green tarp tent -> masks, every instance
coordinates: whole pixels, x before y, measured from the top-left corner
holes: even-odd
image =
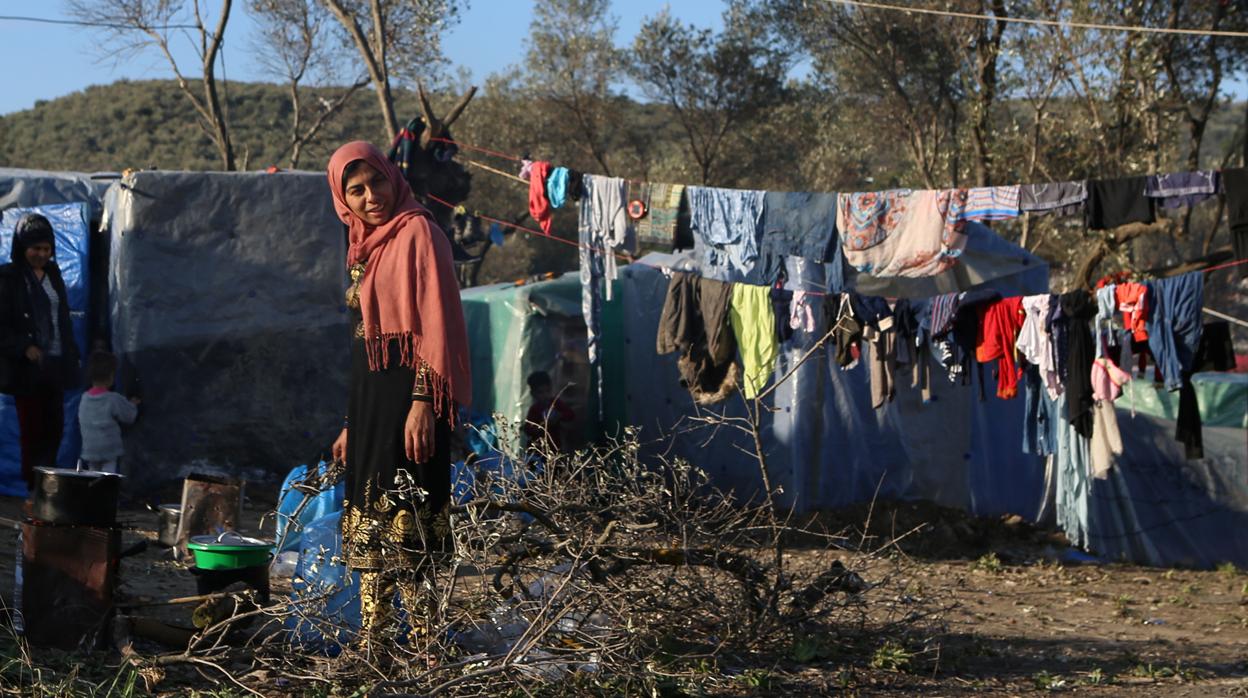
[[[546,371],[551,377],[556,391],[578,416],[566,443],[575,447],[598,436],[596,419],[596,391],[590,389],[591,380],[586,351],[586,333],[581,311],[581,287],[578,273],[570,273],[552,280],[525,284],[498,284],[467,289],[461,293],[469,338],[473,384],[473,411],[478,414],[499,415],[512,425],[522,421],[531,403],[526,379],[534,371]],[[623,386],[622,361],[612,357],[623,350],[619,304],[608,304],[603,320],[604,365],[613,369],[604,379],[604,425],[618,424],[623,413]]]
[[[1248,428],[1248,374],[1220,373],[1197,373],[1191,379],[1196,392],[1203,426],[1218,427]],[[1125,385],[1123,395],[1117,404],[1120,409],[1130,409],[1142,414],[1173,420],[1177,419],[1179,398],[1177,392],[1170,392],[1148,380],[1136,379]]]

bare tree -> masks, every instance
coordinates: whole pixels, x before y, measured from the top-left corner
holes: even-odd
[[[441,52],[440,33],[457,21],[461,0],[321,0],[340,25],[344,41],[355,48],[375,90],[387,138],[392,142],[400,128],[394,105],[393,86],[396,78],[410,79],[427,78],[438,71],[444,61]]]
[[[691,155],[698,165],[702,183],[709,183],[717,173],[729,136],[758,117],[766,106],[779,100],[788,66],[788,54],[773,41],[765,26],[747,9],[735,4],[726,12],[724,31],[717,36],[709,30],[681,24],[666,10],[645,22],[633,45],[633,72],[647,93],[665,102],[673,109],[684,131]]]
[[[576,134],[586,152],[608,176],[612,172],[606,155],[614,115],[611,105],[613,94],[612,85],[619,77],[623,67],[623,57],[613,44],[618,21],[609,14],[610,0],[537,0],[529,30],[527,66],[530,88],[540,100],[551,104],[577,124]]]
[[[988,186],[994,178],[994,152],[995,128],[992,119],[1000,82],[998,64],[1007,24],[1001,19],[1008,16],[1004,0],[989,0],[981,4],[976,2],[976,10],[989,9],[996,19],[990,22],[978,22],[972,44],[973,65],[971,72],[972,78],[963,89],[970,96],[974,178],[977,186]]]
[[[248,7],[258,20],[257,58],[268,72],[283,79],[287,86],[291,108],[291,118],[289,144],[283,155],[289,152],[289,168],[298,168],[303,147],[314,142],[321,129],[334,118],[357,91],[369,83],[367,76],[358,78],[342,89],[331,100],[321,95],[310,110],[305,108],[306,94],[305,83],[314,78],[333,79],[331,67],[336,61],[326,27],[329,17],[324,7],[315,0],[251,0]]]
[[[954,185],[959,180],[957,126],[962,118],[963,86],[983,80],[988,101],[980,115],[987,120],[996,82],[995,71],[997,33],[983,36],[983,58],[983,75],[963,80],[965,46],[978,44],[966,22],[839,6],[828,2],[812,6],[799,0],[783,0],[774,4],[771,11],[781,31],[813,58],[817,81],[833,86],[846,97],[857,101],[859,112],[868,115],[867,137],[876,140],[881,133],[889,133],[905,144],[916,173],[929,188],[947,182]]]
[[[197,111],[200,126],[216,146],[223,169],[230,171],[236,169],[227,116],[218,92],[215,70],[232,6],[232,0],[221,0],[215,25],[210,28],[207,22],[209,1],[192,0],[188,11],[187,3],[177,0],[68,0],[69,12],[80,20],[101,26],[117,54],[136,52],[151,47],[157,48],[166,59],[174,73],[181,91]],[[174,29],[188,29],[197,55],[200,59],[200,91],[196,91],[175,58],[171,44]]]
[[[1073,30],[1054,33],[1065,63],[1067,92],[1084,113],[1093,151],[1087,152],[1081,170],[1101,172],[1104,176],[1139,172],[1157,167],[1160,154],[1159,132],[1166,127],[1159,123],[1158,76],[1156,43],[1137,33]],[[1144,17],[1152,4],[1146,0],[1113,0],[1069,3],[1063,0],[1054,5],[1054,10],[1075,12],[1080,19],[1109,21],[1120,16]]]

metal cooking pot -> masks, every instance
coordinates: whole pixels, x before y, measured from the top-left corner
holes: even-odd
[[[158,536],[158,543],[167,547],[173,547],[177,542],[177,534],[181,519],[182,508],[180,504],[161,504],[157,509],[159,519]]]
[[[122,476],[117,474],[56,468],[37,467],[34,474],[32,517],[37,521],[52,524],[109,527],[115,524],[118,497]]]

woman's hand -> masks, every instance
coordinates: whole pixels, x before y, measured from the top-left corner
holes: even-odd
[[[332,458],[336,462],[340,462],[345,463],[347,450],[348,433],[348,429],[344,427],[334,442],[331,449]]]
[[[408,413],[404,429],[404,443],[407,458],[416,463],[424,463],[432,457],[434,448],[434,416],[431,402],[413,401]]]
[[[25,355],[27,359],[33,363],[38,364],[42,364],[43,353],[37,346],[31,345],[26,350]]]

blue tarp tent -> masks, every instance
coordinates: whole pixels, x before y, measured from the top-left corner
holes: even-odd
[[[1084,518],[1087,524],[1063,527],[1075,543],[1111,560],[1128,560],[1144,564],[1209,568],[1228,561],[1241,568],[1248,565],[1248,538],[1237,533],[1248,529],[1248,446],[1245,429],[1233,427],[1203,427],[1204,458],[1187,460],[1183,445],[1175,441],[1175,422],[1143,414],[1133,416],[1122,398],[1116,404],[1124,451],[1106,480],[1088,478],[1086,452],[1060,452],[1053,461],[1055,480],[1075,479],[1077,492],[1066,518]],[[1062,430],[1070,430],[1066,424],[1058,422]]]
[[[72,172],[52,172],[0,167],[0,210],[4,213],[0,227],[0,264],[9,262],[12,228],[23,213],[34,210],[48,216],[53,223],[57,236],[57,260],[65,275],[76,338],[85,354],[98,294],[92,292],[99,249],[92,241],[93,222],[98,220],[102,212],[104,193],[114,177]],[[25,495],[25,484],[21,481],[17,424],[11,398],[4,396],[0,398],[0,494]],[[63,465],[74,465],[78,451],[77,419],[77,394],[71,394],[66,399],[66,435],[58,461]]]
[[[871,409],[869,376],[865,360],[846,372],[833,367],[831,353],[820,350],[774,392],[774,412],[763,421],[763,436],[771,481],[782,489],[778,503],[804,511],[836,507],[880,497],[895,499],[926,499],[986,516],[1010,512],[1035,517],[1042,506],[1044,462],[1021,453],[1023,417],[1021,400],[979,402],[976,391],[952,383],[933,369],[933,402],[924,406],[918,393],[900,376],[896,400],[880,410]],[[604,345],[623,344],[627,422],[642,427],[642,440],[659,439],[656,449],[685,458],[710,472],[718,486],[748,497],[760,491],[761,481],[756,461],[739,450],[753,451],[749,436],[729,427],[714,431],[690,426],[695,407],[689,395],[677,382],[676,355],[658,356],[654,342],[668,281],[661,268],[688,264],[688,260],[668,255],[651,255],[623,270],[619,284],[622,300],[623,338],[604,338]],[[991,287],[1006,295],[1048,292],[1048,264],[973,223],[965,258],[954,270],[930,279],[887,280],[849,274],[848,285],[874,295],[919,297],[976,287]],[[774,377],[785,376],[823,334],[797,331],[793,341],[783,348]],[[824,267],[790,260],[788,278],[790,288],[821,291],[826,287]],[[739,395],[714,408],[718,414],[745,415]],[[608,362],[604,373],[619,373]]]
[[[1018,514],[1035,521],[1053,518],[1056,474],[1065,463],[1022,453],[1023,401],[996,399],[991,367],[985,366],[984,400],[978,390],[952,384],[933,367],[933,401],[926,405],[901,375],[895,401],[878,410],[871,409],[867,362],[844,372],[834,366],[829,351],[819,350],[774,392],[774,411],[764,418],[762,436],[772,484],[782,489],[777,502],[800,511],[832,508],[873,499],[925,499],[980,515]],[[1241,530],[1248,522],[1248,445],[1243,428],[1205,427],[1206,458],[1188,462],[1174,439],[1174,422],[1142,415],[1132,420],[1127,403],[1118,403],[1125,450],[1109,480],[1091,482],[1076,503],[1087,508],[1087,533],[1075,541],[1102,556],[1157,565],[1209,566],[1224,560],[1248,566],[1248,542],[1225,531]],[[625,422],[639,426],[654,455],[680,456],[708,471],[717,486],[747,498],[761,493],[761,478],[749,436],[732,428],[709,429],[690,420],[699,412],[678,381],[675,355],[657,356],[654,341],[668,282],[663,267],[689,268],[689,257],[651,255],[624,269],[616,287],[620,300],[603,315],[622,318],[622,323],[604,323],[604,347],[623,347],[620,355],[603,363],[609,386],[621,386]],[[1048,292],[1048,265],[981,226],[973,226],[966,256],[955,271],[928,280],[888,280],[849,275],[847,285],[865,294],[916,298],[983,285],[1008,295]],[[774,376],[784,376],[819,338],[799,330],[779,358]],[[820,266],[789,262],[789,287],[821,290],[825,276]],[[713,410],[734,418],[745,415],[739,395]]]

